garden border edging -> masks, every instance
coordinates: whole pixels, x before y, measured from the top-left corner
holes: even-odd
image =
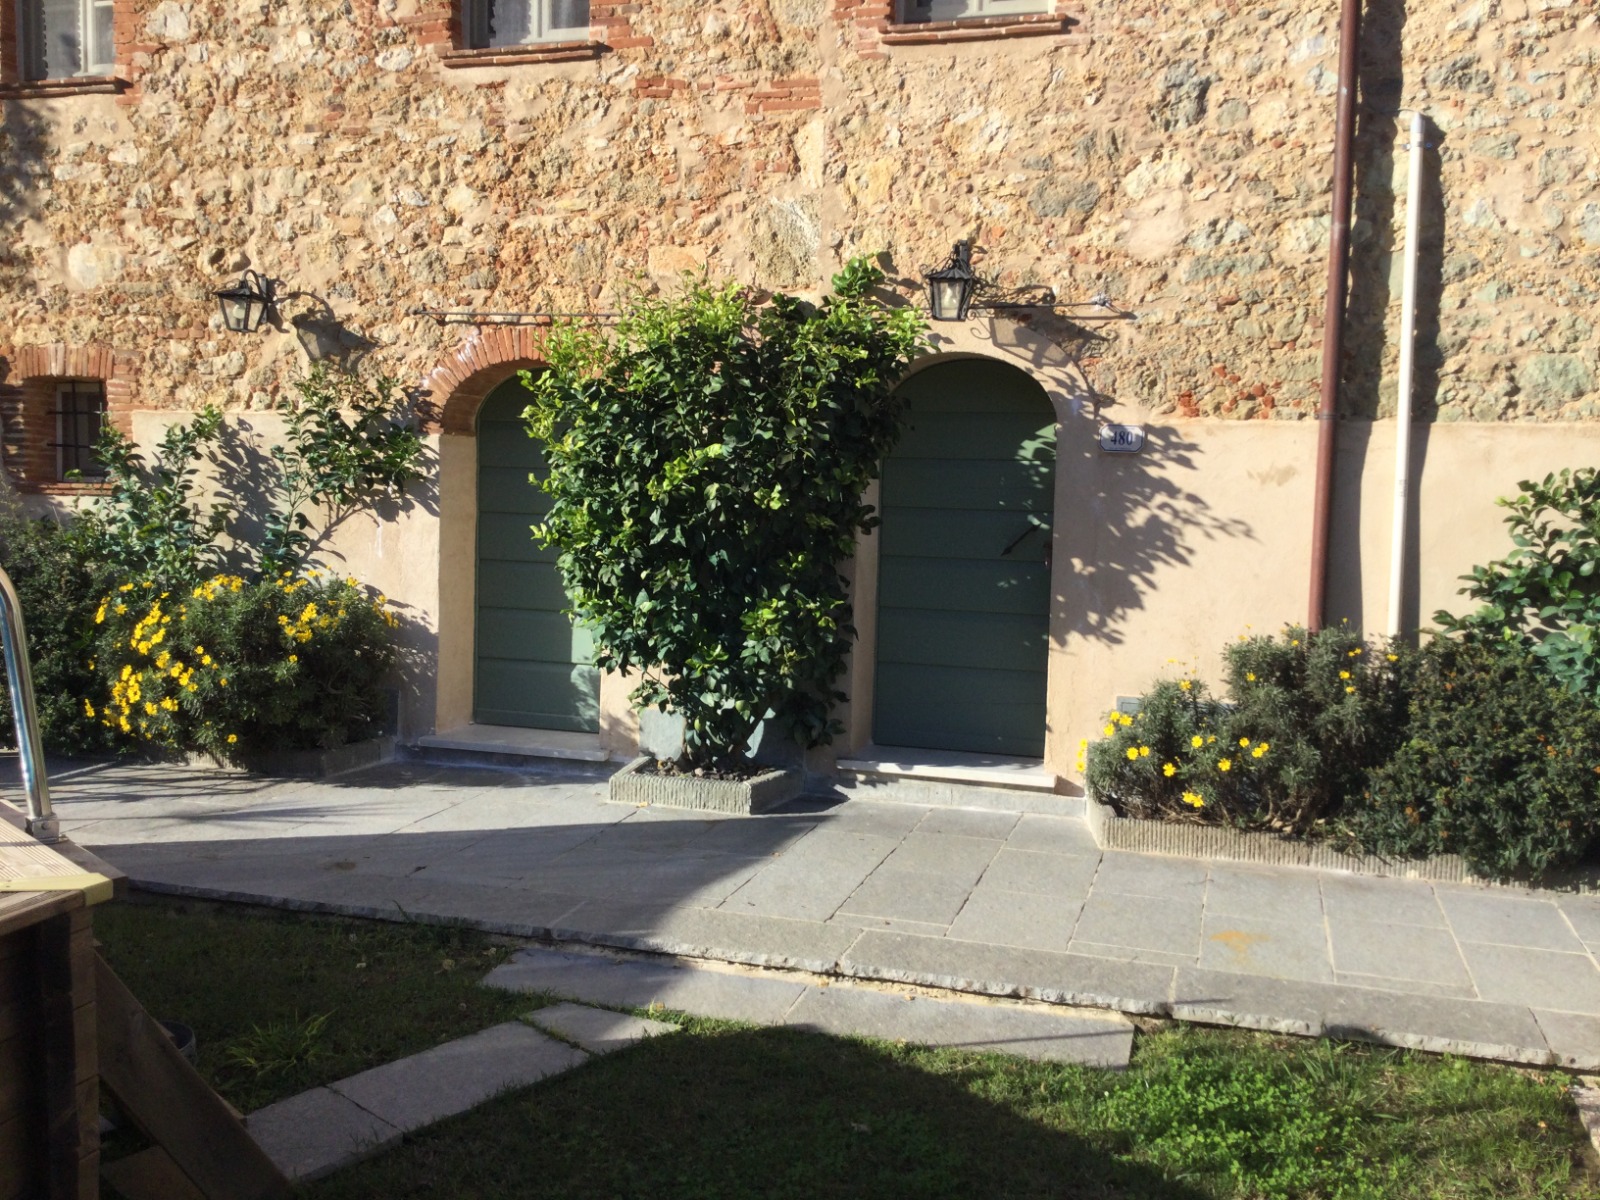
[[[764,812],[798,797],[803,790],[802,772],[782,769],[770,769],[747,780],[729,780],[643,773],[642,768],[653,760],[649,755],[641,755],[613,774],[609,781],[609,800],[616,802],[745,815]]]
[[[1112,808],[1086,792],[1084,810],[1085,820],[1099,848],[1249,863],[1342,871],[1354,874],[1484,886],[1513,887],[1600,893],[1600,870],[1591,869],[1555,873],[1539,885],[1491,879],[1474,875],[1461,857],[1449,854],[1421,860],[1392,859],[1374,855],[1347,854],[1322,844],[1287,839],[1267,832],[1237,830],[1214,825],[1174,823],[1117,816]]]

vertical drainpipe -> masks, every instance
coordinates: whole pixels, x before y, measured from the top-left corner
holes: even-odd
[[[1344,310],[1347,296],[1350,229],[1354,179],[1353,149],[1362,0],[1342,0],[1329,257],[1323,329],[1323,347],[1311,556],[1311,572],[1307,627],[1314,632],[1322,627],[1325,615],[1332,489],[1335,459],[1337,404],[1342,367]]]

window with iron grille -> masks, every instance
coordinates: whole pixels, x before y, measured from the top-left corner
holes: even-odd
[[[468,48],[504,47],[543,42],[589,40],[589,0],[462,0],[462,20],[465,43]]]
[[[900,0],[898,20],[905,23],[958,20],[975,18],[1007,16],[1053,12],[1056,0]]]
[[[114,71],[113,0],[11,0],[18,5],[20,65],[25,79],[36,80],[111,75]]]
[[[106,409],[105,389],[102,381],[62,381],[57,390],[56,427],[57,477],[62,480],[77,478],[104,478],[105,468],[94,459],[93,450],[105,425]]]

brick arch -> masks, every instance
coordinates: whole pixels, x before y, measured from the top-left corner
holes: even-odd
[[[536,327],[507,327],[479,328],[448,358],[422,380],[420,408],[423,432],[462,435],[472,435],[478,410],[489,392],[522,369],[543,367],[543,329]]]
[[[105,485],[95,481],[63,482],[55,478],[55,392],[58,380],[102,380],[105,392],[107,423],[128,436],[132,433],[131,420],[140,356],[135,352],[97,343],[78,345],[51,343],[20,346],[0,351],[0,455],[11,483],[21,491],[72,494],[102,490]]]

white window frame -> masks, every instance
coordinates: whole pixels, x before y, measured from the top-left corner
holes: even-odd
[[[474,49],[500,48],[508,46],[573,41],[587,41],[591,32],[586,10],[584,25],[579,26],[555,26],[551,25],[553,0],[460,0],[463,37],[466,47]],[[527,3],[532,28],[528,37],[518,42],[494,40],[490,33],[491,11],[495,3]]]
[[[114,0],[78,0],[78,27],[81,37],[75,69],[65,74],[47,72],[43,41],[43,23],[42,0],[13,0],[16,6],[19,35],[19,59],[23,76],[31,81],[47,78],[98,77],[114,75],[115,66]],[[95,16],[100,13],[107,14],[104,37],[96,36],[101,27]]]
[[[903,23],[917,23],[933,21],[951,21],[1022,15],[1047,14],[1055,11],[1055,0],[899,0],[899,21]]]

